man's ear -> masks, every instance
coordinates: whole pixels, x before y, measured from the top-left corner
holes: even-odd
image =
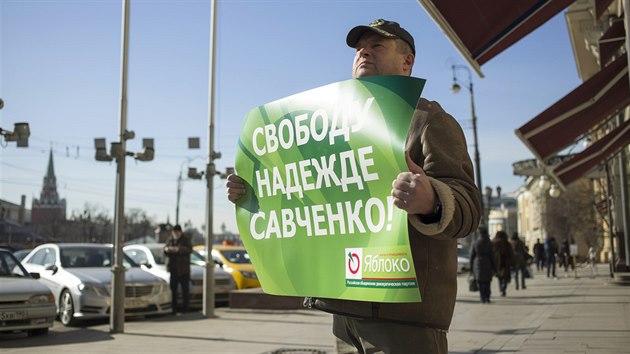
[[[409,73],[410,75],[415,61],[415,57],[414,54],[410,53],[409,53],[405,55],[404,60],[403,67],[404,71]]]

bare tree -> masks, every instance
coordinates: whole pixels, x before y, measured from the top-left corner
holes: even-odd
[[[135,208],[128,211],[125,216],[125,222],[126,236],[125,238],[127,241],[148,236],[153,236],[154,230],[157,224],[152,218],[148,217],[144,210]]]
[[[598,222],[596,207],[592,185],[590,180],[584,179],[569,186],[566,191],[557,198],[548,198],[547,226],[548,232],[555,237],[560,242],[564,239],[577,243],[583,254],[591,246],[597,245],[603,233],[602,225]]]

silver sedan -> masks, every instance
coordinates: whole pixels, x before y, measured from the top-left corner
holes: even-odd
[[[8,250],[0,249],[0,332],[26,331],[28,335],[37,335],[46,334],[53,323],[56,313],[55,301],[52,293],[48,288],[35,279],[39,277],[37,273],[29,274],[20,263]]]
[[[111,245],[70,243],[40,245],[24,258],[23,265],[28,271],[41,273],[40,280],[50,288],[56,299],[57,309],[61,323],[67,326],[75,325],[79,319],[109,318],[111,298],[110,294],[112,277],[113,249]],[[142,270],[140,266],[126,256],[123,263],[125,268],[125,316],[164,314],[171,312],[171,295],[167,283],[162,279]]]

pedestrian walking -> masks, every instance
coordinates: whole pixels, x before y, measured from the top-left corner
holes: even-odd
[[[511,272],[513,261],[513,251],[508,239],[508,235],[503,231],[498,231],[495,235],[495,237],[492,242],[496,266],[496,275],[499,281],[499,289],[501,293],[501,296],[506,296],[507,285],[511,280]]]
[[[558,262],[560,267],[564,269],[565,273],[568,272],[570,254],[569,243],[568,239],[564,238],[562,242],[561,243],[558,254],[559,261]]]
[[[496,270],[492,245],[487,230],[484,228],[479,228],[480,237],[473,245],[470,257],[471,271],[478,285],[480,296],[480,301],[483,303],[490,303],[491,289],[491,282]]]
[[[539,271],[544,270],[545,264],[545,253],[544,244],[541,243],[540,238],[538,238],[533,248],[537,271]]]
[[[525,281],[527,270],[527,259],[528,253],[525,245],[523,241],[519,239],[517,233],[513,233],[510,242],[513,252],[513,272],[515,283],[515,289],[519,291],[519,276],[520,278],[520,285],[522,289],[526,289]]]
[[[556,256],[558,252],[557,244],[555,238],[552,236],[548,235],[545,239],[544,246],[546,263],[547,271],[547,277],[553,276],[553,278],[556,278]]]

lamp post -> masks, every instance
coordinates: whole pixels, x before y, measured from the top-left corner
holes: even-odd
[[[478,145],[477,128],[477,119],[475,111],[474,98],[474,94],[472,76],[470,69],[466,66],[460,65],[452,65],[453,79],[453,83],[451,89],[453,93],[457,93],[462,89],[457,78],[456,71],[464,68],[468,74],[468,88],[470,95],[470,101],[472,122],[473,136],[476,183],[480,191],[482,190],[481,172],[480,157]],[[488,221],[484,219],[486,214],[485,208],[482,211],[482,215],[481,226],[486,226]],[[483,202],[482,207],[483,209]]]
[[[125,297],[125,269],[123,265],[125,234],[124,204],[125,192],[126,157],[131,156],[140,161],[152,161],[154,157],[154,142],[152,138],[143,139],[144,150],[140,153],[126,152],[126,141],[135,137],[135,132],[127,130],[127,89],[129,22],[130,0],[122,0],[122,9],[121,50],[120,107],[120,142],[111,142],[109,155],[106,150],[106,141],[103,137],[95,139],[95,160],[100,161],[115,161],[117,165],[115,199],[113,238],[112,286],[111,292],[110,333],[124,333]]]
[[[553,198],[558,198],[560,195],[560,190],[556,184],[552,184],[546,176],[542,175],[539,180],[538,184],[540,191],[540,224],[541,222],[540,229],[541,239],[545,240],[545,226],[546,222],[545,218],[547,211],[547,194]]]
[[[216,171],[214,160],[220,157],[220,154],[214,151],[214,109],[215,87],[215,77],[216,63],[215,59],[216,51],[216,38],[217,0],[211,0],[210,45],[209,91],[208,124],[208,163],[206,169],[207,192],[206,193],[206,233],[205,244],[206,248],[205,261],[205,269],[203,281],[204,286],[203,297],[203,305],[202,312],[205,318],[210,318],[214,317],[214,304],[215,300],[214,291],[214,262],[212,258],[212,249],[214,240],[213,229],[213,181]]]
[[[195,159],[202,156],[197,156],[191,158],[187,157],[186,160],[181,163],[180,168],[180,172],[177,181],[177,186],[176,209],[176,215],[175,224],[179,224],[179,219],[180,203],[182,188],[183,180],[182,173],[184,164],[188,164]],[[188,149],[200,149],[200,141],[199,137],[188,137]]]

